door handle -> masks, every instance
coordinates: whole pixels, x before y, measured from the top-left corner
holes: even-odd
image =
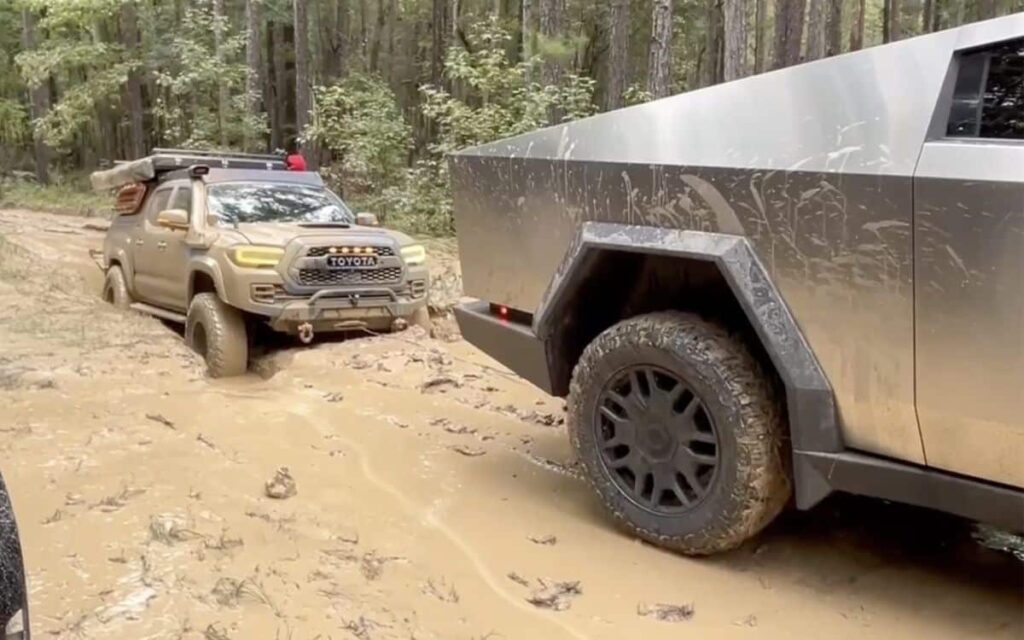
[[[144,244],[144,240],[140,238],[136,238],[135,240],[135,244],[138,245],[142,245]]]
[[[165,241],[161,241],[157,243],[157,248],[161,250],[162,250],[167,248],[167,242]]]

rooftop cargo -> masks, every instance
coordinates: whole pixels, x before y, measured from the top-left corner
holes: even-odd
[[[112,169],[94,172],[89,176],[93,189],[99,191],[107,191],[130,184],[155,180],[160,173],[187,168],[196,165],[203,165],[222,168],[279,171],[283,171],[287,169],[284,157],[277,155],[156,148],[149,157],[131,161],[118,162]]]

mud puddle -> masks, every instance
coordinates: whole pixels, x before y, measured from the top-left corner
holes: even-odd
[[[703,560],[681,558],[633,540],[610,526],[576,472],[565,434],[561,401],[547,398],[462,342],[434,339],[422,332],[317,343],[307,349],[277,344],[259,359],[273,374],[212,382],[174,332],[156,320],[112,310],[98,301],[100,274],[87,255],[103,238],[82,219],[9,211],[0,213],[0,459],[16,503],[30,574],[33,622],[38,638],[271,638],[791,638],[826,628],[828,637],[1018,638],[1024,633],[1024,575],[1013,555],[980,548],[966,524],[916,510],[864,500],[834,500],[813,512],[787,516],[752,545],[725,557]]]

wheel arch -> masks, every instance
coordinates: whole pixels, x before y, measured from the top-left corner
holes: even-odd
[[[187,302],[191,302],[195,295],[206,292],[214,293],[225,303],[223,280],[219,267],[214,261],[207,259],[199,259],[194,261],[189,271],[188,282]]]
[[[533,318],[533,331],[544,346],[553,393],[566,395],[573,368],[583,349],[597,334],[624,318],[652,311],[671,309],[690,310],[721,319],[747,334],[751,346],[776,374],[784,389],[793,451],[842,451],[843,445],[831,387],[786,304],[746,238],[715,233],[592,222],[583,223],[543,297]],[[795,467],[797,496],[799,506],[811,506],[829,493],[829,486]]]
[[[120,268],[125,279],[125,283],[128,290],[133,296],[135,295],[134,282],[134,272],[132,263],[129,259],[126,251],[122,249],[118,248],[110,256],[107,260],[107,269],[117,265]]]

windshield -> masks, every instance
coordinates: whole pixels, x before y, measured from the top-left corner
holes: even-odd
[[[284,222],[339,223],[354,223],[354,217],[352,213],[340,198],[324,188],[293,184],[245,183],[228,183],[211,185],[208,189],[209,212],[221,221],[232,223]]]

